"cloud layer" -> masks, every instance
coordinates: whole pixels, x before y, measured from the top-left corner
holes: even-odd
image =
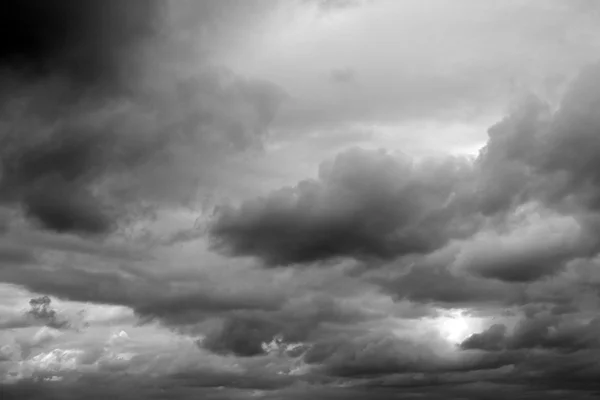
[[[373,397],[395,399],[593,398],[598,391],[600,252],[600,177],[596,160],[600,149],[600,65],[591,62],[599,44],[594,36],[598,7],[587,0],[568,5],[511,1],[498,5],[380,1],[86,1],[7,1],[0,23],[0,390],[10,398],[180,398],[347,399]],[[458,153],[450,142],[481,150],[476,154]],[[496,34],[511,25],[515,34]],[[519,84],[533,89],[523,97]]]

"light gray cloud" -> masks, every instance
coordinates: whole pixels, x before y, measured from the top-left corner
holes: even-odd
[[[574,5],[551,0],[543,5],[516,0],[489,7],[472,0],[463,2],[437,1],[433,6],[417,1],[399,2],[384,0],[377,2],[363,2],[354,7],[343,8],[332,16],[300,11],[298,17],[285,21],[295,28],[289,36],[265,39],[256,46],[247,66],[257,73],[273,77],[294,99],[285,106],[278,119],[278,126],[284,131],[291,131],[295,135],[304,130],[319,130],[357,124],[378,125],[394,125],[410,120],[462,120],[485,114],[499,115],[507,102],[523,90],[533,89],[544,96],[556,97],[569,79],[584,64],[595,61],[595,54],[600,43],[593,37],[598,16]],[[322,84],[322,72],[341,67],[352,69],[361,80],[350,87]],[[241,55],[232,53],[231,57],[239,63]]]

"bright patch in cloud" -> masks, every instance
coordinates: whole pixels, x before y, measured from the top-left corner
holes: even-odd
[[[439,331],[440,335],[449,342],[453,344],[459,344],[470,335],[479,331],[481,326],[481,320],[477,318],[468,315],[466,311],[458,309],[445,312],[443,316],[437,318],[433,321],[435,326]]]

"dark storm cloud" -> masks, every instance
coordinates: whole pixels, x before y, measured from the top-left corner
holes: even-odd
[[[408,266],[397,263],[387,266],[378,273],[367,276],[369,280],[378,284],[397,299],[406,299],[421,303],[434,303],[452,307],[467,307],[474,304],[482,305],[491,304],[502,304],[507,306],[515,303],[520,304],[523,300],[522,288],[502,282],[481,278],[470,274],[456,273],[448,269],[448,264],[440,264],[438,261],[425,260]]]
[[[536,98],[529,98],[489,131],[489,142],[475,162],[453,158],[415,162],[406,157],[368,150],[350,150],[321,165],[317,179],[307,180],[235,207],[219,207],[209,229],[214,249],[231,256],[254,256],[269,266],[322,263],[350,257],[359,261],[336,275],[324,274],[335,268],[264,269],[225,264],[211,270],[211,258],[193,259],[194,268],[181,272],[176,265],[187,264],[188,253],[161,260],[134,259],[130,251],[59,239],[64,235],[31,237],[32,244],[69,253],[66,261],[49,251],[34,265],[33,252],[0,248],[0,280],[63,299],[131,307],[143,322],[156,319],[179,333],[206,334],[191,350],[210,360],[235,362],[236,372],[223,373],[191,367],[197,359],[183,357],[186,371],[150,380],[148,371],[163,359],[152,354],[132,359],[133,367],[148,367],[146,377],[112,374],[109,364],[96,376],[58,382],[20,382],[7,389],[8,398],[141,397],[264,398],[505,398],[577,398],[577,394],[551,391],[555,388],[580,389],[582,399],[598,386],[599,319],[583,318],[583,310],[595,309],[600,277],[591,259],[598,250],[598,174],[597,169],[600,93],[598,67],[585,71],[574,83],[557,112]],[[147,29],[116,31],[98,48],[92,40],[81,53],[71,25],[45,27],[47,42],[33,36],[27,51],[8,51],[1,59],[7,69],[35,77],[34,82],[18,81],[4,93],[13,99],[3,108],[0,130],[0,203],[18,209],[43,227],[60,233],[103,234],[158,207],[185,206],[192,202],[200,181],[213,179],[221,158],[262,142],[284,96],[276,86],[203,64],[188,77],[176,72],[163,74],[171,65],[159,56],[122,90],[96,95],[97,82],[116,82],[128,65],[122,51],[141,45]],[[513,329],[498,323],[453,347],[436,330],[419,332],[425,320],[413,319],[405,337],[394,328],[408,322],[399,317],[400,303],[415,302],[433,316],[436,307],[463,307],[490,313],[507,306],[525,314]],[[57,328],[65,327],[46,296],[32,300],[30,315],[40,323]],[[288,356],[310,371],[300,377],[272,371]],[[302,342],[295,352],[273,355],[263,345],[273,340],[279,345]],[[82,31],[81,44],[107,26],[102,19]],[[205,10],[221,15],[215,2]],[[593,298],[576,297],[583,287]],[[81,3],[66,3],[73,14]],[[130,372],[129,364],[117,368]]]
[[[440,347],[440,338],[425,332],[419,339],[413,338],[409,339],[401,338],[390,332],[384,333],[361,332],[352,336],[342,335],[315,343],[308,351],[304,357],[304,361],[315,366],[323,372],[332,376],[362,378],[411,373],[418,374],[435,374],[447,372],[460,372],[490,370],[496,369],[517,362],[522,356],[513,352],[507,352],[500,354],[466,353],[455,355],[444,354]]]
[[[380,336],[376,335],[367,335],[362,337],[352,338],[338,338],[330,341],[318,343],[309,350],[305,357],[305,361],[310,364],[320,364],[326,366],[327,372],[335,376],[370,376],[405,372],[409,371],[418,372],[423,371],[427,364],[434,365],[436,358],[432,351],[428,351],[408,341],[403,341],[387,335]]]
[[[543,313],[521,319],[512,332],[508,332],[506,326],[501,324],[495,324],[485,331],[472,335],[461,344],[462,349],[476,349],[490,351],[529,349],[548,349],[566,352],[573,352],[588,349],[598,349],[600,342],[598,335],[600,331],[600,319],[596,318],[586,321],[579,321],[563,316]]]
[[[112,261],[108,260],[107,264],[96,270],[61,265],[44,267],[36,266],[0,271],[0,276],[3,281],[21,285],[34,292],[74,301],[127,306],[134,310],[142,324],[157,320],[164,325],[184,334],[206,333],[207,338],[198,345],[219,354],[230,354],[247,357],[266,353],[261,344],[268,343],[279,335],[286,343],[303,341],[316,334],[325,326],[342,328],[350,325],[384,318],[388,314],[365,309],[360,304],[344,302],[344,297],[314,291],[296,281],[303,278],[280,280],[267,275],[262,271],[251,271],[244,277],[241,271],[233,277],[225,278],[191,271],[178,276],[174,273],[151,273],[142,269],[121,267],[119,271],[109,266]],[[40,316],[52,313],[45,303],[38,306]],[[318,275],[311,278],[315,283],[321,285],[322,281]]]
[[[458,237],[471,229],[468,221],[459,221],[451,200],[456,189],[469,173],[468,165],[459,159],[415,165],[409,159],[397,158],[386,153],[354,149],[341,154],[334,161],[320,165],[319,179],[303,181],[296,186],[281,189],[263,198],[244,203],[240,208],[221,207],[210,229],[215,249],[231,255],[257,255],[271,265],[313,262],[337,257],[376,258],[388,259],[411,253],[426,253],[441,246],[452,236]]]
[[[595,286],[597,281],[593,272],[595,263],[586,258],[577,258],[566,263],[561,258],[549,260],[547,264],[524,263],[543,248],[550,252],[554,243],[551,232],[543,230],[538,233],[540,240],[548,246],[533,245],[519,237],[515,237],[515,243],[519,243],[518,248],[527,250],[518,257],[512,252],[512,248],[502,241],[495,242],[496,247],[486,246],[477,247],[477,241],[456,242],[452,245],[429,255],[415,259],[401,259],[364,273],[363,278],[378,285],[397,299],[406,299],[424,304],[433,303],[445,307],[485,308],[490,307],[509,307],[531,305],[551,305],[555,314],[574,312],[581,306],[587,304],[592,308],[597,292]],[[507,261],[514,258],[515,260],[513,265]],[[569,234],[568,228],[565,233]]]
[[[56,74],[36,74],[37,79],[22,79],[18,76],[2,90],[3,106],[0,112],[0,203],[17,207],[33,221],[50,230],[86,234],[102,234],[117,228],[117,219],[122,224],[149,212],[160,205],[188,205],[195,201],[199,185],[210,183],[214,167],[227,155],[261,143],[283,97],[282,92],[272,84],[241,77],[224,68],[199,63],[191,74],[177,73],[178,64],[187,65],[187,48],[181,43],[155,39],[153,50],[137,57],[146,61],[126,80],[130,88],[121,85],[119,90],[101,93],[108,83],[101,79],[76,83],[72,75],[81,73],[77,68],[95,68],[96,64],[86,58],[105,54],[120,67],[126,67],[128,54],[121,56],[120,50],[130,42],[129,35],[142,35],[133,23],[125,20],[129,14],[147,24],[154,24],[153,17],[127,8],[150,7],[153,2],[88,2],[57,1],[55,13],[64,8],[70,13],[91,19],[91,23],[76,22],[61,29],[48,22],[53,33],[46,42],[34,35],[34,44],[22,57],[6,59],[8,69],[24,63],[48,62],[49,66],[58,65]],[[52,58],[62,55],[63,49],[67,54],[68,69]],[[68,46],[72,40],[82,40],[73,45],[87,50],[81,54]],[[112,17],[104,20],[106,14],[117,14],[114,23],[125,25],[120,28],[111,26]],[[63,39],[69,42],[62,48],[55,42]],[[131,43],[141,50],[141,44],[132,39]],[[31,1],[31,9],[41,8]]]
[[[481,277],[516,283],[534,281],[556,274],[563,269],[568,261],[578,258],[593,257],[597,241],[586,229],[581,227],[576,218],[568,216],[559,216],[532,209],[524,212],[515,224],[511,224],[502,232],[480,232],[459,245],[460,249],[452,262],[452,269],[465,271]],[[528,213],[534,215],[538,217],[531,217]]]
[[[526,98],[508,117],[489,129],[489,141],[473,164],[460,160],[420,164],[380,152],[353,150],[341,154],[332,161],[321,165],[318,179],[302,181],[297,186],[281,189],[261,198],[245,202],[239,207],[221,207],[210,228],[214,249],[229,255],[257,256],[270,265],[309,263],[340,257],[392,259],[413,254],[426,254],[458,239],[463,240],[461,250],[448,261],[454,268],[484,277],[510,282],[529,282],[558,273],[571,259],[592,257],[598,251],[597,186],[595,161],[600,123],[595,111],[600,103],[599,85],[600,67],[596,64],[582,72],[569,88],[557,112],[551,112],[550,107],[534,97]],[[510,216],[529,204],[538,204],[540,220],[506,221]],[[465,239],[481,229],[485,230],[469,239]]]
[[[305,181],[235,207],[219,208],[210,228],[214,248],[229,255],[258,257],[269,266],[316,263],[343,257],[356,258],[369,268],[357,272],[361,278],[377,284],[395,298],[446,307],[467,307],[494,314],[497,308],[512,308],[526,313],[512,330],[500,322],[464,340],[455,357],[444,357],[432,349],[434,339],[423,344],[391,335],[367,333],[359,329],[312,339],[302,360],[324,375],[349,379],[365,379],[418,373],[431,380],[425,386],[445,381],[439,374],[456,373],[471,383],[479,379],[465,377],[476,371],[499,371],[490,381],[498,384],[519,383],[528,387],[533,379],[542,394],[557,388],[580,390],[585,396],[596,387],[592,378],[598,366],[592,360],[598,349],[598,319],[584,318],[583,310],[594,310],[597,305],[592,282],[596,282],[588,264],[598,251],[595,156],[600,121],[595,114],[600,102],[597,87],[599,66],[584,71],[572,84],[557,111],[535,97],[524,99],[509,116],[490,129],[488,143],[473,163],[454,161],[432,168],[432,164],[421,165],[383,153],[353,150],[321,166],[318,179]],[[263,336],[253,342],[256,353]]]
[[[305,297],[300,299],[291,299],[276,310],[268,312],[253,310],[246,311],[242,314],[236,313],[225,318],[220,326],[209,333],[199,346],[220,354],[232,354],[243,357],[249,357],[264,354],[268,351],[262,345],[278,338],[283,344],[296,343],[301,343],[319,335],[319,329],[326,324],[330,327],[335,326],[342,328],[349,326],[376,320],[382,315],[372,315],[355,307],[345,306],[335,298],[323,294]],[[296,351],[305,350],[305,346],[300,346]]]
[[[596,133],[600,122],[595,111],[600,103],[600,92],[599,87],[600,65],[593,65],[583,70],[569,87],[556,112],[551,112],[550,106],[532,96],[509,116],[489,130],[489,140],[479,160],[482,175],[487,179],[485,205],[483,209],[490,213],[506,210],[516,203],[535,198],[554,207],[580,207],[586,211],[597,211],[597,178],[595,159],[597,155],[599,138]]]
[[[202,319],[215,313],[219,314],[232,310],[271,309],[276,308],[278,303],[284,300],[283,293],[275,291],[259,293],[241,289],[233,293],[224,293],[217,291],[209,283],[211,279],[200,274],[189,276],[182,279],[176,277],[156,276],[142,272],[131,271],[99,270],[95,271],[68,267],[56,268],[41,268],[26,268],[6,270],[2,271],[2,279],[6,282],[11,282],[24,286],[33,291],[75,301],[128,306],[139,312],[142,317],[157,317],[174,322],[185,323],[187,319]]]
[[[88,83],[100,80],[113,79],[123,72],[123,60],[131,56],[140,41],[152,35],[158,27],[159,2],[152,0],[135,0],[124,2],[116,0],[108,0],[100,2],[92,0],[49,0],[45,1],[25,0],[8,0],[3,2],[0,24],[0,68],[19,74],[23,74],[28,78],[54,74],[63,75],[76,81]]]
[[[263,344],[271,341],[276,334],[282,329],[273,322],[267,319],[250,318],[241,316],[227,319],[219,329],[212,332],[202,341],[201,346],[216,353],[223,354],[233,354],[244,357],[253,356],[264,354]]]
[[[506,331],[507,329],[505,325],[499,324],[494,324],[485,331],[471,335],[466,340],[461,343],[461,348],[466,349],[477,349],[491,351],[501,350],[503,347],[503,342],[505,339]]]
[[[598,318],[584,319],[576,313],[568,317],[553,315],[549,313],[539,313],[535,315],[527,315],[520,320],[512,330],[501,324],[496,324],[481,333],[472,335],[461,344],[462,351],[473,354],[488,355],[518,354],[511,371],[497,377],[496,382],[502,383],[521,384],[530,387],[534,386],[542,390],[560,390],[571,398],[597,391],[599,387],[594,377],[598,372],[597,358],[600,353],[598,337],[599,327]]]

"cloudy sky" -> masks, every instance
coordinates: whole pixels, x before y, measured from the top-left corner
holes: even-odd
[[[0,389],[5,399],[391,399],[591,399],[600,394],[600,68],[600,4],[592,0],[127,0],[5,0],[0,15]]]

